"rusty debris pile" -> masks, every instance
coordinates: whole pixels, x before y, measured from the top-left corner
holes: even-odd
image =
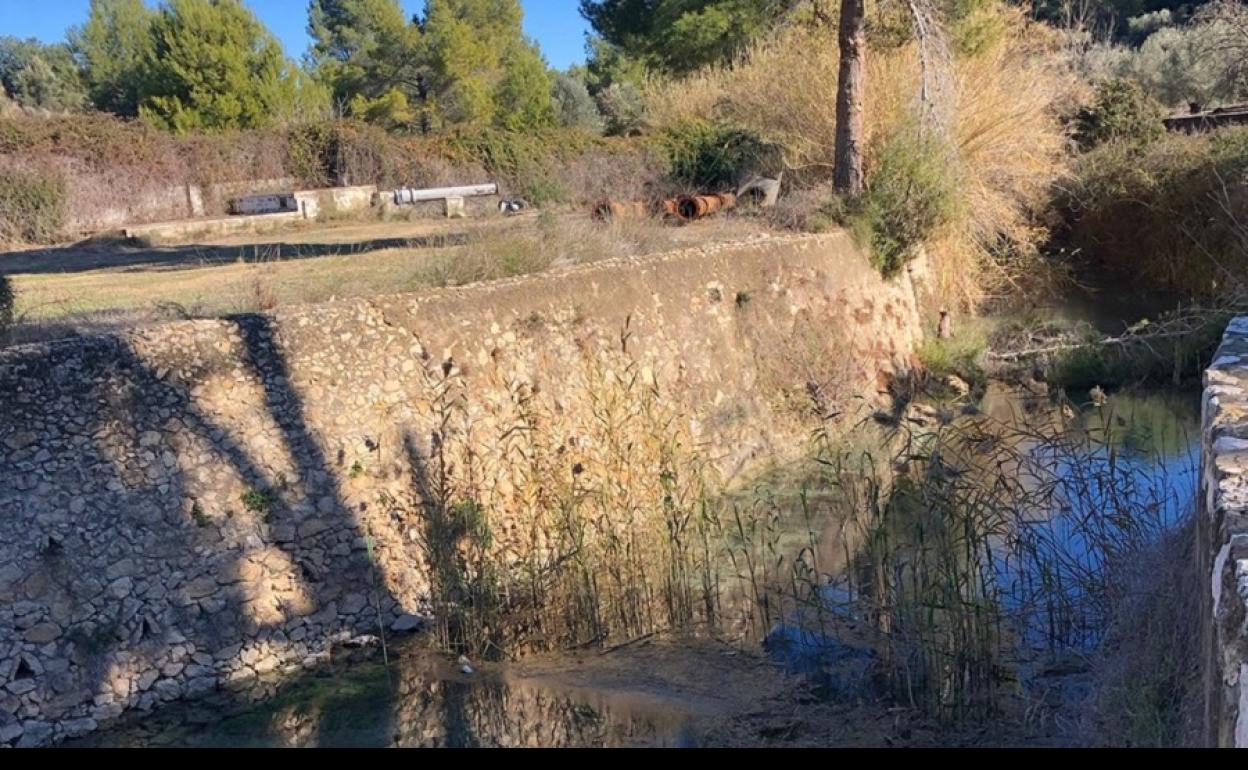
[[[736,194],[728,192],[715,194],[695,195],[684,195],[673,198],[661,199],[649,202],[643,201],[624,202],[607,199],[596,203],[591,212],[592,217],[598,221],[638,219],[650,217],[669,219],[682,224],[702,219],[736,206],[738,200]]]
[[[739,201],[749,200],[764,208],[775,207],[780,193],[781,180],[755,176],[748,179],[736,192],[687,195],[649,201],[618,201],[605,198],[594,205],[590,213],[595,221],[639,219],[653,217],[684,224],[703,219],[736,207]]]

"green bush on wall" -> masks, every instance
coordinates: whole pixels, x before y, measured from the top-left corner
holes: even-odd
[[[865,193],[857,198],[837,197],[825,204],[820,212],[823,216],[847,228],[861,245],[869,249],[873,265],[886,277],[896,275],[917,253],[917,248],[941,226],[955,217],[958,203],[956,166],[949,160],[954,156],[938,138],[913,130],[906,130],[889,139],[883,146],[867,176],[868,187]]]
[[[744,176],[751,173],[774,174],[779,170],[780,152],[778,148],[765,142],[752,133],[732,126],[698,120],[683,123],[665,131],[658,140],[660,145],[670,162],[672,182],[698,191],[717,192],[734,189]]]
[[[1145,143],[1158,139],[1164,132],[1163,119],[1166,113],[1165,108],[1134,81],[1123,79],[1116,79],[1103,82],[1097,86],[1095,102],[1080,110],[1076,117],[1075,138],[1082,149],[1087,150],[1110,141]]]

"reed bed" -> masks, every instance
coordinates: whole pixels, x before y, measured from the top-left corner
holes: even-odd
[[[807,472],[726,492],[695,446],[688,415],[677,412],[650,371],[632,362],[584,355],[583,405],[559,404],[525,382],[510,384],[511,401],[492,422],[473,412],[453,365],[427,371],[437,422],[412,520],[431,570],[440,643],[451,652],[501,658],[538,651],[622,645],[661,632],[699,634],[754,645],[785,627],[867,651],[875,688],[897,702],[954,722],[995,713],[1019,690],[1022,665],[1040,655],[1095,650],[1129,595],[1126,576],[1132,561],[1178,531],[1188,519],[1194,463],[1165,463],[1130,428],[1130,418],[1105,407],[1086,423],[1067,404],[1009,420],[941,411],[922,427],[905,417],[877,416],[869,449],[848,450],[828,420],[815,433]],[[503,445],[496,459],[478,449]]]

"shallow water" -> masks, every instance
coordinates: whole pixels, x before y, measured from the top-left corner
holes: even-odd
[[[414,647],[392,651],[390,668],[377,661],[358,662],[303,676],[287,684],[167,706],[152,714],[136,716],[69,746],[271,747],[550,747],[697,746],[694,713],[689,703],[649,694],[571,687],[556,680],[520,677],[503,665],[465,676],[451,661]],[[1197,488],[1198,401],[1193,394],[1116,394],[1103,406],[1090,405],[1064,414],[1045,398],[994,388],[981,405],[983,412],[1005,425],[1062,420],[1063,429],[1090,438],[1097,463],[1111,464],[1128,482],[1115,492],[1130,497],[1115,504],[1144,508],[1162,527],[1174,524],[1191,511]],[[810,677],[828,698],[851,701],[872,696],[873,650],[850,637],[832,638],[796,621],[773,626],[763,646],[779,666]],[[1053,499],[1077,511],[1104,505],[1106,491],[1084,483],[1077,472],[1064,471]],[[1034,526],[1046,527],[1055,544],[1078,561],[1090,558],[1077,528],[1063,530],[1062,518],[1039,514]],[[837,584],[825,587],[826,606],[842,628],[857,621],[854,597]],[[785,520],[785,537],[798,545],[808,541],[813,522],[796,514]],[[1018,580],[1020,564],[1003,565],[1000,581]],[[829,552],[824,568],[828,568],[839,547],[823,542]],[[823,540],[835,539],[836,526],[824,526]],[[1043,453],[1046,447],[1039,443],[1025,451]]]
[[[1118,539],[1125,545],[1157,541],[1175,530],[1194,512],[1199,481],[1199,413],[1195,392],[1120,392],[1095,405],[1088,394],[1078,394],[1064,407],[1049,397],[993,383],[978,409],[997,427],[991,431],[1012,447],[1009,452],[990,455],[1009,458],[1004,466],[991,461],[980,483],[991,486],[1012,478],[1034,494],[1035,509],[1020,513],[1019,525],[1009,538],[991,535],[996,600],[1014,622],[1022,658],[1034,657],[1024,650],[1087,649],[1098,641],[1105,626],[1096,603],[1082,591],[1090,576],[1113,567],[1106,564],[1106,543]],[[844,632],[862,619],[860,599],[841,578],[819,589],[823,608],[817,621],[808,605],[772,627],[764,644],[773,660],[792,671],[825,679],[833,692],[863,693],[871,649]],[[840,525],[833,521],[823,528],[819,548],[835,557]],[[1132,524],[1103,522],[1120,513],[1134,518]]]
[[[361,662],[302,677],[256,703],[248,702],[264,693],[238,694],[171,706],[68,745],[82,747],[570,747],[693,747],[697,742],[689,727],[690,715],[678,704],[643,695],[579,690],[551,681],[515,678],[502,671],[463,675],[444,659],[418,650],[393,650],[389,668],[377,661]]]
[[[1062,416],[1052,406],[1032,404],[1015,392],[990,392],[983,409],[1003,421],[1062,419],[1070,447],[1023,439],[1018,449],[1043,472],[1031,475],[1023,468],[1023,484],[1041,486],[1048,505],[1033,512],[1028,523],[1034,551],[997,564],[1007,604],[1012,610],[1033,599],[1037,590],[1049,597],[1057,590],[1070,605],[1083,603],[1077,587],[1079,576],[1113,568],[1105,562],[1115,547],[1106,543],[1155,542],[1173,532],[1194,512],[1199,482],[1199,415],[1196,394],[1167,392],[1116,393],[1100,406],[1084,402],[1075,413]],[[1066,642],[1078,646],[1096,643],[1102,629],[1095,613],[1089,614],[1084,628],[1072,628]],[[1042,627],[1052,623],[1049,608],[1033,608]],[[1033,643],[1053,629],[1033,628]],[[1131,516],[1132,523],[1114,521],[1116,516]],[[1067,586],[1059,590],[1052,585],[1061,580]],[[1042,573],[1048,587],[1038,588]]]

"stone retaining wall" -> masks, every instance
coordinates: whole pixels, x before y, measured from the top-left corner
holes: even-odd
[[[1210,576],[1209,591],[1203,596],[1205,645],[1208,652],[1205,668],[1205,736],[1210,745],[1248,748],[1248,317],[1233,321],[1206,377],[1203,405],[1201,508],[1198,521],[1198,549],[1201,573]]]
[[[812,401],[820,416],[855,415],[877,402],[891,372],[906,368],[922,332],[913,277],[883,282],[843,234],[789,237],[604,263],[475,287],[296,308],[265,316],[174,323],[117,336],[78,339],[0,351],[0,745],[38,745],[91,731],[116,716],[267,674],[318,664],[335,643],[387,628],[411,629],[427,609],[428,585],[411,511],[419,511],[427,461],[440,447],[439,408],[449,376],[463,385],[462,418],[477,471],[492,475],[498,489],[514,488],[505,416],[538,398],[563,445],[572,446],[594,425],[600,388],[629,372],[667,406],[725,479],[803,449]]]

